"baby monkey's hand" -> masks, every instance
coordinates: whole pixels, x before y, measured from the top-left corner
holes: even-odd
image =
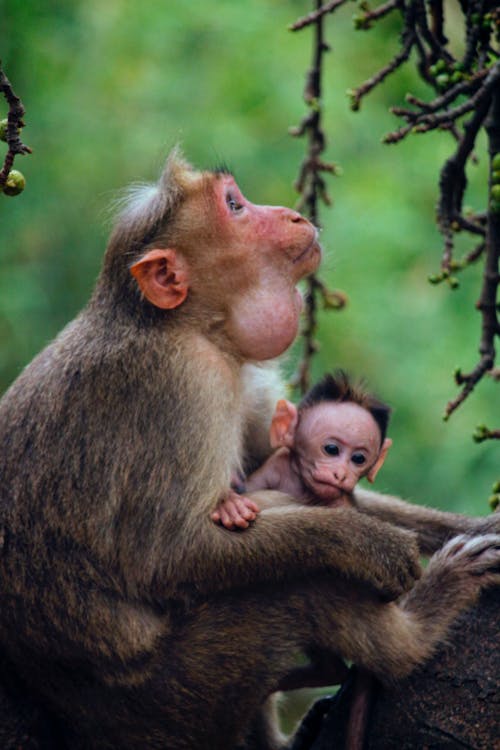
[[[211,515],[211,519],[215,522],[220,524],[229,530],[249,528],[250,522],[255,520],[259,511],[259,507],[254,501],[247,497],[236,492],[231,488],[227,492],[220,500],[215,510]]]

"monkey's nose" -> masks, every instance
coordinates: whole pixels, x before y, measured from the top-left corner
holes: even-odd
[[[334,477],[338,482],[342,482],[342,483],[346,480],[347,476],[347,472],[342,466],[338,466],[333,469],[333,473]]]
[[[310,224],[309,220],[296,211],[292,209],[289,209],[289,218],[292,222],[296,224],[305,223]]]
[[[295,210],[287,207],[276,207],[276,209],[283,220],[291,222],[295,224],[310,224],[309,220],[307,219]]]

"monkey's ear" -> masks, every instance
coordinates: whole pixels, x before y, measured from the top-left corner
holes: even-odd
[[[173,249],[151,249],[130,267],[130,271],[136,280],[143,294],[149,302],[162,309],[172,309],[181,305],[188,293],[188,271],[187,264],[181,256]]]
[[[375,479],[378,472],[382,466],[385,460],[388,451],[392,444],[392,440],[387,437],[384,441],[378,457],[375,463],[368,472],[366,476],[369,482],[373,483]]]
[[[296,406],[292,403],[284,399],[280,399],[277,403],[272,419],[270,430],[270,442],[272,448],[285,447],[291,448],[294,445],[295,433],[298,421],[298,411]]]

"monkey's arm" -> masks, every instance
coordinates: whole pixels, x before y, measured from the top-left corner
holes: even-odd
[[[255,520],[260,510],[259,506],[251,498],[246,496],[247,492],[268,489],[280,489],[280,476],[279,466],[282,462],[276,452],[265,461],[263,465],[249,476],[246,480],[242,480],[234,489],[230,489],[219,501],[211,516],[212,520],[217,523],[221,523],[226,529],[247,529],[251,521]]]
[[[425,554],[431,554],[439,549],[450,538],[461,533],[483,534],[484,533],[500,533],[500,514],[493,514],[487,517],[471,517],[437,510],[423,506],[415,505],[392,496],[356,488],[353,498],[356,509],[367,515],[395,525],[401,528],[416,531],[420,551]]]
[[[251,494],[262,510],[253,526],[241,532],[230,531],[214,524],[209,518],[199,520],[209,524],[209,528],[191,527],[188,539],[182,531],[175,535],[184,542],[181,549],[175,545],[165,557],[164,579],[168,588],[190,582],[202,595],[249,585],[275,584],[284,581],[301,580],[310,573],[327,572],[365,582],[385,598],[392,599],[411,587],[420,574],[417,545],[413,534],[360,514],[352,508],[339,508],[334,514],[329,508],[305,506],[291,503],[289,498],[281,493],[269,491]],[[178,561],[182,554],[182,566]]]

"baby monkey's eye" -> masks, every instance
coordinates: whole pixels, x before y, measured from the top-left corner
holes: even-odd
[[[356,453],[352,455],[351,459],[355,465],[362,465],[366,462],[366,458],[364,454],[358,453]]]
[[[339,455],[339,448],[336,444],[332,443],[328,443],[323,446],[323,449],[326,454],[331,456],[335,456]]]

